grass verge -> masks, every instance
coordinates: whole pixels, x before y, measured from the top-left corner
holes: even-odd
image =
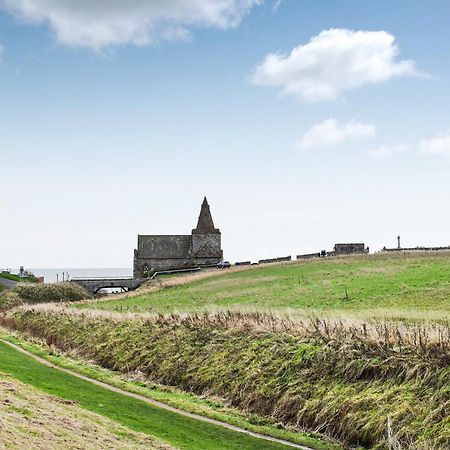
[[[181,449],[200,450],[208,450],[245,449],[258,450],[262,448],[273,450],[278,450],[289,448],[283,445],[264,441],[214,425],[198,421],[148,404],[144,402],[106,389],[58,370],[46,366],[0,342],[0,370],[10,375],[23,383],[32,385],[40,390],[64,399],[77,402],[80,407],[92,411],[115,421],[135,431],[150,434]]]
[[[173,387],[164,386],[149,382],[140,374],[136,374],[125,376],[117,372],[103,368],[80,358],[75,351],[72,357],[61,352],[55,347],[48,346],[45,342],[21,335],[17,333],[0,329],[0,338],[15,344],[35,355],[45,359],[62,368],[68,369],[127,391],[142,395],[188,412],[201,415],[212,419],[221,421],[254,432],[286,440],[318,450],[339,450],[341,446],[324,440],[318,436],[307,433],[302,433],[286,428],[272,420],[253,414],[245,415],[235,408],[231,408],[218,398],[200,397]]]
[[[100,450],[110,449],[133,450],[169,450],[173,448],[143,433],[137,433],[104,417],[81,408],[74,403],[39,391],[31,386],[23,384],[6,374],[0,372],[0,415],[1,419],[0,434],[0,448],[5,449],[57,449],[75,450],[79,449]]]

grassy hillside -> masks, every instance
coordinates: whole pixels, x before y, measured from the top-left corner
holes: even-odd
[[[1,419],[0,436],[0,448],[23,449],[27,448],[40,449],[56,448],[73,449],[87,448],[91,450],[110,449],[136,450],[153,449],[168,449],[172,448],[145,434],[137,433],[101,416],[82,409],[76,403],[66,401],[52,395],[45,394],[16,380],[7,374],[0,372],[0,415]]]
[[[176,312],[199,312],[207,310],[283,310],[291,314],[312,312],[321,314],[336,313],[360,313],[366,316],[387,316],[399,318],[419,318],[441,319],[450,316],[450,252],[436,253],[382,254],[259,266],[241,270],[225,271],[218,276],[148,292],[131,294],[125,298],[90,302],[76,307],[95,308],[118,311],[169,313]]]
[[[372,448],[386,448],[387,422],[392,422],[392,438],[408,448],[445,448],[450,442],[449,416],[450,400],[449,338],[448,328],[436,326],[389,326],[385,324],[346,324],[321,321],[291,322],[264,315],[221,314],[216,316],[158,317],[145,320],[130,316],[94,314],[61,308],[31,307],[12,311],[2,320],[5,325],[45,339],[60,349],[77,352],[105,367],[129,373],[141,372],[148,380],[201,394],[215,395],[248,412],[266,416],[299,429],[319,431],[348,445],[362,445]]]

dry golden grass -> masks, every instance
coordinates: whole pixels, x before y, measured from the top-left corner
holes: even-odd
[[[96,319],[105,319],[122,322],[133,321],[143,321],[153,323],[163,323],[174,327],[182,323],[190,322],[194,327],[201,327],[213,325],[235,330],[285,332],[307,338],[317,338],[327,341],[358,341],[372,344],[389,346],[396,349],[406,347],[422,350],[437,348],[441,351],[450,351],[450,323],[444,323],[422,321],[418,323],[410,322],[405,323],[393,320],[389,310],[389,319],[370,319],[353,316],[330,315],[326,317],[320,317],[312,315],[299,316],[289,315],[284,311],[280,313],[263,313],[256,311],[213,311],[200,314],[190,314],[184,313],[167,315],[144,313],[122,313],[100,310],[73,309],[57,304],[24,305],[16,309],[20,311],[32,311],[78,317],[83,317],[89,320]],[[8,326],[8,321],[6,317],[1,320]]]

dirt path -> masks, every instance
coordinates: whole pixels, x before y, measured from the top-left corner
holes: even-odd
[[[185,411],[179,409],[166,404],[135,393],[129,392],[103,382],[85,376],[71,370],[59,367],[51,363],[45,359],[35,355],[12,343],[2,339],[0,339],[1,342],[30,357],[31,357],[42,364],[54,369],[61,371],[109,390],[147,403],[181,415],[222,427],[260,439],[285,445],[294,448],[305,450],[313,450],[313,449],[281,439],[268,436],[258,433],[249,431],[233,425],[213,419]]]

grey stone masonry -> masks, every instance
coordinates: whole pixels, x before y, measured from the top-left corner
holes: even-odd
[[[368,248],[367,250],[364,243],[344,243],[342,244],[335,244],[333,253],[337,256],[342,255],[361,254],[368,253]]]
[[[134,252],[134,267],[133,274],[134,278],[141,278],[150,275],[152,271],[181,269],[202,266],[214,265],[223,259],[223,252],[221,248],[221,233],[219,229],[215,228],[209,205],[205,196],[198,220],[197,226],[190,235],[138,235],[138,244],[137,248]]]

